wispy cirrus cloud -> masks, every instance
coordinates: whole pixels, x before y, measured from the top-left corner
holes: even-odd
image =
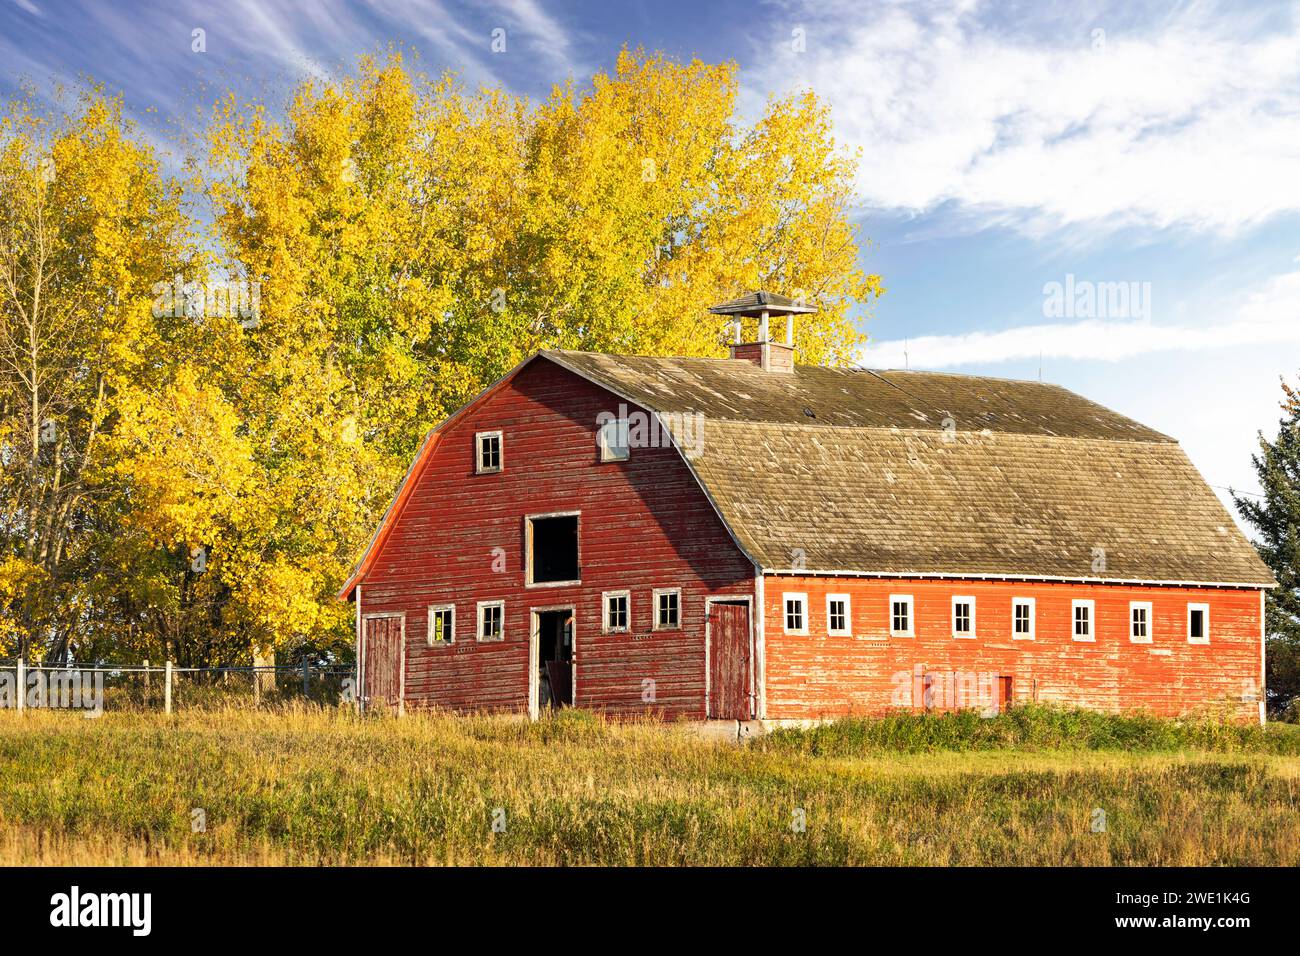
[[[911,339],[870,343],[862,352],[862,363],[869,367],[935,369],[1038,358],[1055,359],[1118,361],[1149,353],[1212,350],[1241,346],[1300,345],[1300,270],[1276,276],[1248,294],[1236,309],[1206,310],[1229,318],[1200,325],[1158,325],[1148,321],[1100,319],[1033,324],[995,331],[976,331],[945,335],[926,335]]]
[[[1296,8],[1253,10],[1233,4],[1196,3],[1159,13],[1125,4],[1075,7],[1051,20],[1031,21],[1033,10],[1015,10],[1016,23],[992,3],[933,1],[912,3],[794,4],[784,14],[791,30],[804,30],[804,53],[786,32],[767,33],[768,58],[755,74],[754,90],[808,85],[832,103],[837,137],[863,151],[858,186],[866,207],[922,214],[953,204],[987,222],[1009,223],[1032,235],[1075,226],[1181,228],[1227,235],[1300,207],[1300,42]]]
[[[85,74],[124,94],[132,110],[154,109],[173,120],[227,88],[273,97],[307,76],[323,80],[352,68],[359,54],[374,53],[391,46],[420,53],[418,68],[434,73],[451,70],[470,86],[487,85],[517,90],[545,88],[572,75],[581,77],[591,70],[578,51],[589,37],[568,21],[575,17],[550,13],[536,0],[320,0],[307,4],[284,0],[233,0],[217,5],[194,0],[143,1],[129,12],[117,5],[71,0],[45,12],[32,0],[0,0],[0,89],[24,80],[48,91],[55,83],[74,84]],[[195,49],[194,30],[203,30],[202,50]],[[505,39],[494,46],[495,30]]]

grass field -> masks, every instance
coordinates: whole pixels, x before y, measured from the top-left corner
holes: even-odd
[[[108,714],[92,721],[67,712],[0,712],[0,864],[687,864],[1118,865],[1300,864],[1300,726],[1271,725],[1267,730],[1026,709],[985,721],[971,714],[844,722],[807,731],[782,731],[741,747],[697,739],[681,727],[605,721],[576,711],[531,724],[504,718],[409,717],[396,721],[328,711]],[[206,832],[192,832],[193,809],[206,813]],[[1093,832],[1099,809],[1105,812],[1105,832]]]

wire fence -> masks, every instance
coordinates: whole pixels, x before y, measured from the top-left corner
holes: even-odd
[[[91,712],[160,710],[169,714],[179,709],[214,709],[271,706],[293,702],[326,706],[349,705],[355,701],[355,669],[348,665],[323,665],[307,662],[293,666],[264,665],[217,667],[181,667],[168,662],[161,665],[119,665],[107,664],[52,666],[0,661],[0,709],[65,709]]]

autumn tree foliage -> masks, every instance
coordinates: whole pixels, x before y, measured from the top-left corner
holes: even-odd
[[[54,120],[17,103],[0,124],[0,635],[12,653],[61,658],[73,644],[85,647],[111,633],[98,626],[113,614],[106,591],[115,590],[123,489],[114,478],[113,434],[126,388],[164,387],[167,344],[178,332],[156,323],[150,311],[150,286],[158,276],[187,265],[193,251],[179,187],[163,180],[151,152],[130,136],[120,101],[88,89],[70,115]]]
[[[812,93],[771,100],[750,122],[738,115],[736,67],[623,51],[611,72],[557,87],[543,102],[412,73],[399,55],[362,59],[350,77],[302,82],[286,104],[249,103],[230,94],[214,104],[177,183],[165,177],[112,100],[93,96],[61,129],[37,128],[20,107],[4,130],[3,264],[7,264],[0,458],[4,466],[0,599],[13,648],[34,654],[167,657],[192,663],[235,660],[276,651],[347,654],[351,614],[335,597],[428,428],[535,350],[553,347],[653,354],[724,356],[725,325],[706,308],[758,287],[806,299],[820,310],[799,324],[798,343],[806,362],[846,363],[862,343],[854,319],[883,291],[879,277],[863,272],[851,212],[854,160],[835,144],[826,107]],[[57,226],[61,278],[83,297],[57,296],[60,309],[84,301],[73,319],[51,310],[48,335],[76,354],[52,359],[74,387],[49,414],[68,421],[67,444],[56,454],[31,436],[47,410],[32,411],[24,345],[39,207]],[[213,308],[201,288],[214,280],[256,290],[256,314]],[[77,538],[58,547],[74,597],[58,595],[43,534]],[[87,163],[113,142],[117,188],[107,189]],[[42,162],[61,149],[68,174],[42,184]],[[76,184],[99,199],[66,202]],[[44,623],[60,607],[76,626]]]

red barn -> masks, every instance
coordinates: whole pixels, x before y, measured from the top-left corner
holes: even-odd
[[[545,351],[529,358],[430,433],[342,596],[355,601],[362,696],[371,705],[528,712],[559,705],[697,719],[785,721],[910,709],[1001,708],[1022,700],[1171,715],[1214,710],[1252,719],[1263,714],[1263,597],[1274,578],[1173,439],[1054,385],[951,374],[796,366],[791,328],[802,306],[782,297],[757,292],[711,311],[759,318],[759,342],[733,344],[730,359],[665,358]],[[786,343],[769,340],[768,323],[786,317]]]

